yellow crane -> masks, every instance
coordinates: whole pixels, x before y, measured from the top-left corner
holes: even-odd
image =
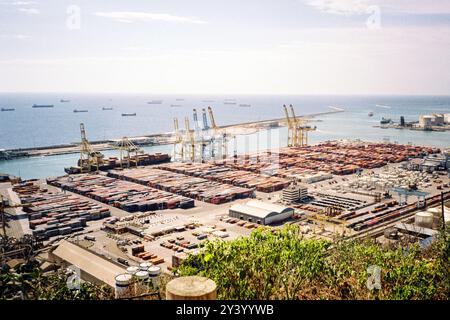
[[[183,160],[184,156],[184,151],[183,138],[179,130],[179,125],[178,118],[173,118],[174,123],[174,127],[175,137],[174,144],[174,148],[173,152],[175,161],[179,160]]]
[[[303,146],[307,146],[308,144],[308,132],[311,131],[315,131],[317,127],[312,127],[306,124],[306,121],[301,118],[296,117],[293,105],[291,103],[290,108],[292,115],[293,120],[295,127],[294,131],[295,133],[295,140],[294,145],[302,147]]]
[[[144,151],[138,147],[131,141],[126,137],[124,137],[116,143],[115,146],[116,149],[119,150],[119,157],[121,166],[123,169],[123,165],[125,161],[127,166],[128,168],[134,164],[136,167],[138,164],[138,158],[137,156],[144,153]]]
[[[211,137],[212,141],[211,146],[212,150],[212,159],[217,151],[221,155],[224,160],[228,155],[228,143],[230,136],[225,130],[221,130],[217,125],[215,119],[212,109],[209,105],[208,108],[208,113],[210,118],[212,133]]]
[[[94,151],[87,138],[86,133],[85,127],[83,123],[80,123],[81,142],[80,149],[80,155],[79,164],[81,172],[91,172],[93,167],[95,167],[97,173],[99,170],[99,166],[103,161],[104,155],[98,151]]]
[[[184,144],[188,152],[184,155],[188,157],[184,159],[193,162],[196,160],[195,157],[196,152],[195,151],[195,147],[196,147],[194,135],[192,131],[190,129],[189,118],[185,116],[185,137]]]
[[[295,140],[296,133],[294,121],[292,121],[289,115],[288,109],[287,109],[286,105],[283,105],[283,109],[285,114],[286,121],[288,129],[288,138],[287,145],[288,147],[292,147],[295,146]]]

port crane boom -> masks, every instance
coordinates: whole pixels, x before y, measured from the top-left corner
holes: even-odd
[[[134,163],[135,166],[137,166],[138,162],[137,156],[144,153],[144,151],[138,147],[131,141],[126,137],[124,137],[120,140],[119,140],[115,146],[119,151],[120,152],[120,156],[119,157],[121,166],[123,169],[124,160],[126,160],[127,167],[130,167]],[[133,154],[136,157],[132,158]]]
[[[103,161],[104,155],[98,151],[94,151],[92,147],[87,138],[84,123],[80,123],[81,142],[80,149],[80,157],[79,161],[80,171],[83,172],[85,171],[90,172],[92,171],[92,167],[95,167],[97,173],[99,170],[99,166]]]
[[[287,143],[288,147],[293,147],[295,144],[295,127],[294,123],[290,118],[288,110],[286,106],[287,105],[283,105],[283,109],[285,114],[286,121],[288,129],[288,141]]]

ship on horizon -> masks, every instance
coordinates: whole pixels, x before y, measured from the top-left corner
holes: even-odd
[[[111,107],[103,107],[102,109],[103,111],[108,110],[113,110],[113,108]]]
[[[70,100],[62,99],[60,99],[60,103],[66,103],[70,102]]]
[[[122,113],[122,116],[136,116],[136,113]]]
[[[380,124],[389,124],[393,121],[389,118],[382,117],[381,122],[380,120]]]
[[[83,109],[85,110],[74,109],[73,112],[76,113],[88,112],[88,110]]]
[[[8,111],[15,111],[15,108],[1,108],[2,113],[3,112]]]
[[[147,104],[162,104],[163,101],[161,100],[150,100],[152,101],[148,101]]]
[[[33,103],[32,108],[52,108],[55,106],[53,105],[42,105],[34,104]]]

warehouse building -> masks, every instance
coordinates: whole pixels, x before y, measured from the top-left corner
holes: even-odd
[[[293,216],[294,212],[293,208],[283,206],[264,202],[255,200],[251,200],[245,204],[236,204],[232,206],[229,210],[229,216],[232,217],[263,225],[268,225],[277,222],[283,221]]]
[[[62,240],[59,244],[56,249],[51,252],[49,259],[57,264],[65,267],[70,266],[74,266],[80,270],[80,279],[101,285],[106,284],[113,288],[115,287],[115,278],[117,275],[125,273],[126,270],[117,264],[107,260],[99,255],[92,252],[66,240]]]

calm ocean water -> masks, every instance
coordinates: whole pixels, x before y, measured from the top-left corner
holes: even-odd
[[[217,124],[222,125],[246,121],[270,119],[283,117],[282,104],[294,104],[297,115],[328,111],[330,106],[345,108],[345,112],[320,117],[318,122],[311,123],[317,126],[317,131],[310,134],[310,143],[334,139],[359,139],[371,141],[386,141],[443,147],[450,147],[450,132],[429,132],[372,128],[380,122],[381,117],[388,117],[397,122],[402,114],[408,122],[416,120],[420,114],[435,113],[450,113],[450,96],[347,96],[239,95],[217,96],[183,95],[109,95],[41,94],[0,94],[0,107],[16,108],[15,112],[0,112],[0,149],[45,146],[79,141],[79,122],[85,123],[89,140],[99,140],[124,136],[134,136],[173,131],[173,117],[178,117],[182,128],[184,116],[189,116],[192,128],[192,108],[199,110],[211,105],[214,111]],[[12,161],[0,161],[0,171],[22,176],[24,178],[38,178],[63,174],[63,168],[76,163],[77,155],[64,155],[39,158],[20,159]],[[272,131],[270,146],[267,142],[266,132],[256,135],[237,137],[238,152],[286,144],[286,128]],[[171,146],[159,146],[145,149],[149,151],[171,151]],[[34,104],[54,104],[55,108],[43,109],[30,108]],[[137,117],[121,117],[122,112],[136,112]],[[225,99],[235,99],[236,105],[223,104]],[[146,104],[152,100],[163,100],[163,104]],[[74,113],[73,109],[87,109],[88,113]],[[112,111],[102,111],[102,107],[113,107]],[[240,104],[251,104],[250,108],[237,106]],[[71,100],[67,103],[61,103],[60,99]],[[370,111],[374,113],[374,117],[367,117]]]

